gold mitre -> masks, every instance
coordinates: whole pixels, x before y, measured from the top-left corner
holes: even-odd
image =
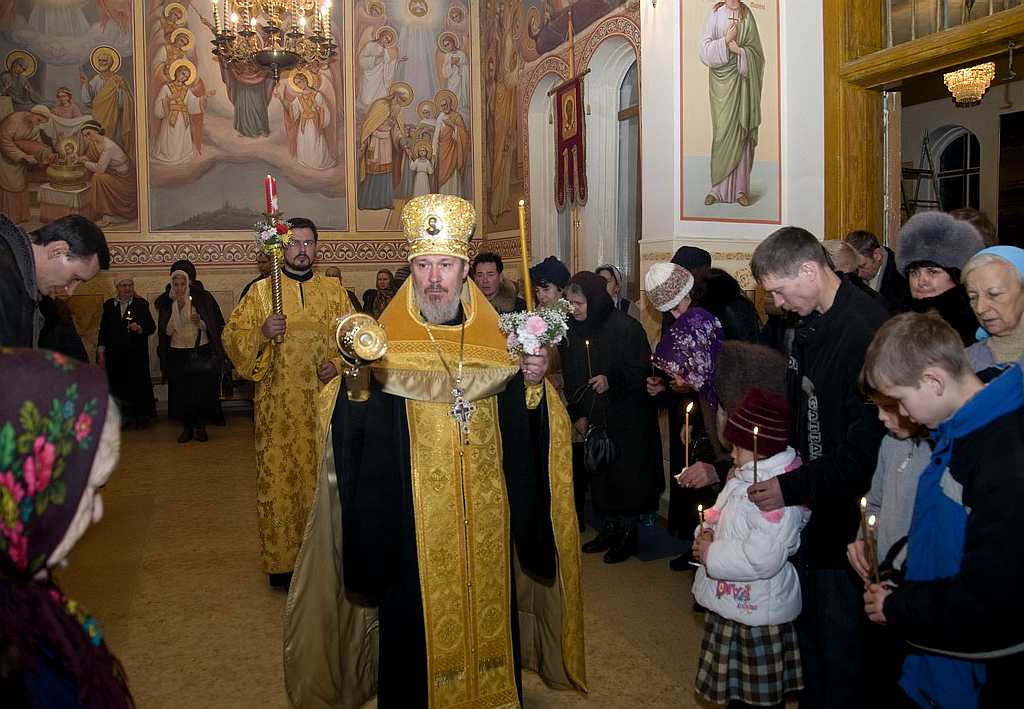
[[[409,260],[425,255],[436,255],[451,256],[469,261],[469,241],[475,229],[475,209],[471,203],[455,195],[428,194],[412,198],[402,210],[401,221],[404,233],[409,245]]]

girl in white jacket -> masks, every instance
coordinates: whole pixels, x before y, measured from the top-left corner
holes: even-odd
[[[756,479],[761,482],[799,467],[801,461],[787,444],[790,415],[786,399],[777,393],[755,388],[748,392],[739,408],[728,417],[723,437],[732,444],[733,469],[713,507],[704,512],[704,522],[697,530],[693,556],[703,564],[696,572],[693,589],[697,603],[708,610],[695,688],[705,700],[734,707],[784,705],[784,695],[803,688],[798,642],[793,622],[801,611],[801,592],[796,570],[788,560],[799,548],[800,532],[810,514],[804,508],[790,507],[763,514],[747,497],[747,488],[755,481],[754,427],[758,427]]]

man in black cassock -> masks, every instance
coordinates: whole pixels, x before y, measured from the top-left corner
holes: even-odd
[[[409,243],[412,274],[379,319],[388,337],[388,353],[371,367],[369,387],[348,377],[334,386],[335,397],[320,400],[321,430],[325,432],[323,466],[291,586],[285,617],[285,678],[291,703],[304,707],[359,707],[376,694],[379,708],[426,709],[520,707],[522,699],[520,667],[537,670],[550,686],[586,691],[578,533],[573,506],[569,418],[554,389],[544,381],[547,356],[510,358],[496,312],[468,276],[468,241],[476,220],[472,204],[451,195],[424,195],[408,202],[401,217]]]
[[[121,408],[124,428],[134,423],[137,428],[148,428],[150,418],[156,415],[149,356],[149,338],[156,330],[149,303],[135,294],[132,276],[123,275],[114,279],[117,295],[104,303],[98,338],[97,358],[108,374],[111,394],[116,398]]]

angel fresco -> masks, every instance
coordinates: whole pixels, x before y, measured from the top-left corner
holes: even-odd
[[[160,122],[160,129],[152,151],[153,160],[172,165],[192,161],[202,143],[202,119],[207,97],[215,95],[215,91],[211,91],[204,96],[197,96],[190,90],[191,84],[197,80],[197,72],[193,63],[186,59],[179,59],[170,66],[173,79],[161,88],[153,108],[153,114]]]
[[[332,168],[336,164],[334,133],[331,129],[334,111],[326,95],[320,90],[322,81],[320,73],[301,69],[290,73],[286,90],[275,89],[275,94],[282,103],[289,140],[289,151],[299,164],[317,170]]]

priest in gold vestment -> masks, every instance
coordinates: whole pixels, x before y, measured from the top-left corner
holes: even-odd
[[[285,678],[290,699],[294,706],[358,708],[375,695],[381,709],[521,707],[521,666],[537,671],[550,686],[586,692],[579,545],[572,491],[570,425],[564,406],[544,380],[547,356],[510,358],[494,310],[468,276],[468,242],[476,222],[472,204],[455,196],[431,194],[413,198],[402,211],[402,225],[409,243],[411,275],[379,318],[389,340],[387,354],[371,366],[369,382],[360,388],[353,379],[335,380],[325,392],[332,406],[320,407],[325,419],[321,473],[285,611]]]
[[[288,585],[316,485],[320,459],[317,404],[321,391],[338,376],[341,362],[334,340],[334,319],[353,310],[338,279],[322,277],[312,271],[317,239],[316,226],[306,218],[289,219],[294,236],[284,251],[284,266],[282,270],[283,315],[273,315],[270,278],[257,282],[235,308],[222,334],[224,350],[241,375],[256,382],[254,398],[257,502],[258,523],[264,571],[269,575],[272,587]],[[279,334],[285,335],[282,344],[273,344],[272,339]]]

